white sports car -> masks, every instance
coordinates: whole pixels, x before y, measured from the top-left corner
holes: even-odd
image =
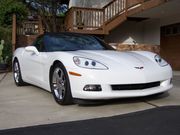
[[[106,44],[98,38],[93,36],[69,33],[46,33],[46,34],[39,36],[32,45],[24,48],[19,48],[15,51],[13,59],[13,73],[15,82],[17,86],[21,86],[26,83],[35,85],[50,91],[53,95],[57,103],[62,104],[69,104],[73,102],[73,99],[99,100],[106,99],[146,96],[165,92],[172,88],[172,70],[169,64],[158,55],[150,52],[142,51],[121,52],[113,50],[110,46]]]

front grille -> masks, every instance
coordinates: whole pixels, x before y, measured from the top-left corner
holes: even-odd
[[[151,88],[160,86],[160,82],[152,82],[150,83],[135,84],[127,84],[115,85],[111,85],[113,91],[114,90],[139,90]]]

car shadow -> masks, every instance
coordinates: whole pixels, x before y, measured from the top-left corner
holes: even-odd
[[[170,94],[168,92],[164,92],[166,93],[160,94],[162,93],[153,95],[142,97],[125,98],[112,99],[104,100],[88,100],[74,99],[74,103],[70,104],[73,105],[77,104],[78,106],[89,107],[103,106],[108,105],[112,105],[127,104],[138,103],[143,102],[147,103],[145,102],[152,102],[150,101],[161,99],[169,96]],[[49,94],[51,94],[51,92],[44,89],[40,87],[33,85],[29,84],[25,87],[31,86],[39,89]],[[52,97],[53,99],[53,96]]]
[[[109,105],[124,104],[131,104],[133,103],[146,102],[144,103],[149,102],[155,100],[162,99],[169,96],[170,94],[167,92],[159,94],[157,94],[143,97],[127,98],[112,99],[108,100],[78,100],[74,102],[76,103],[80,106],[88,107],[92,107],[105,105]]]

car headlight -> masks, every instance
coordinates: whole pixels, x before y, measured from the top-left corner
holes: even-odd
[[[82,68],[95,69],[102,70],[106,70],[109,68],[107,67],[103,64],[94,60],[87,58],[85,58],[76,56],[72,58],[74,59],[73,60],[76,65]]]
[[[158,55],[155,55],[154,58],[157,63],[162,67],[167,66],[169,64],[167,62]]]

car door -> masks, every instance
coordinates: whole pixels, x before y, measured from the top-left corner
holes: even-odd
[[[44,78],[43,71],[44,73],[44,66],[46,63],[47,56],[45,50],[43,41],[44,37],[42,36],[41,36],[36,39],[36,40],[33,44],[33,46],[37,49],[39,53],[38,55],[32,52],[30,52],[26,51],[23,56],[26,61],[26,65],[24,65],[25,69],[27,74],[26,75],[26,79],[27,77],[29,82],[30,80],[30,83],[40,86],[42,85]]]

